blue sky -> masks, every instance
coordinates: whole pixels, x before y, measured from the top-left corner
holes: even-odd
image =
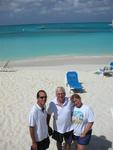
[[[101,22],[108,21],[112,22],[111,21],[113,18],[113,0],[0,0],[0,24],[22,24],[41,23],[45,23],[64,22],[86,22],[99,21]]]

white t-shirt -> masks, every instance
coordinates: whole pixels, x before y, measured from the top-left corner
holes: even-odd
[[[49,106],[47,111],[49,115],[53,114],[53,129],[58,132],[61,133],[63,133],[68,132],[72,130],[71,127],[71,121],[72,105],[70,99],[69,101],[67,97],[65,97],[65,101],[63,105],[64,106],[60,106],[57,101],[57,98],[56,98],[49,103]]]
[[[94,114],[91,108],[86,105],[82,105],[80,108],[74,107],[72,115],[72,124],[74,131],[74,135],[76,136],[80,136],[81,134],[84,130],[84,129],[88,122],[94,122]]]
[[[29,115],[29,126],[31,127],[35,127],[35,137],[37,142],[40,141],[41,141],[46,138],[48,137],[48,133],[47,120],[47,114],[46,110],[42,111],[41,107],[37,104],[33,106]]]

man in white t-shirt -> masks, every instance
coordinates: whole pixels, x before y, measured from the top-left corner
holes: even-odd
[[[54,131],[52,136],[57,142],[57,148],[58,150],[62,150],[62,144],[64,138],[66,145],[65,143],[65,148],[66,150],[70,150],[70,148],[72,140],[72,136],[71,121],[71,116],[72,108],[71,110],[72,105],[70,100],[64,95],[66,95],[65,90],[63,87],[57,87],[56,92],[56,96],[49,104],[49,106],[47,110],[48,114],[47,121],[48,119],[48,125],[49,127],[50,118],[53,113],[53,127]]]
[[[48,134],[47,117],[47,113],[44,106],[45,106],[46,101],[47,97],[47,95],[45,91],[43,90],[39,90],[37,94],[37,102],[32,108],[29,114],[29,129],[32,142],[31,150],[46,150],[49,146],[50,141],[49,140]]]

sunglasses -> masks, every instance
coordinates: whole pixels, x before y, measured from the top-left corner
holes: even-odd
[[[43,99],[47,99],[47,96],[41,96],[38,98]]]

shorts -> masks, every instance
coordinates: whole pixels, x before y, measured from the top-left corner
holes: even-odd
[[[62,143],[63,142],[63,138],[67,144],[71,144],[72,142],[73,131],[71,131],[64,133],[63,134],[58,132],[54,130],[52,137],[54,139],[58,142]]]
[[[92,132],[92,130],[89,130],[85,137],[82,137],[73,135],[73,140],[76,140],[78,144],[83,145],[88,145],[90,141]]]
[[[35,142],[37,143],[38,150],[47,150],[45,149],[49,148],[50,141],[48,136],[47,138],[39,142]],[[31,150],[33,150],[32,147],[31,145]]]

